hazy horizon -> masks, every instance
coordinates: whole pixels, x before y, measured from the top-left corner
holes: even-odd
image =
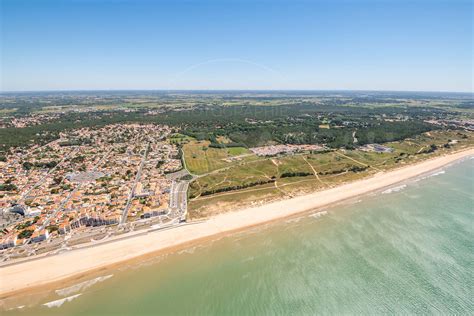
[[[381,90],[359,89],[281,89],[138,89],[115,89],[69,89],[47,90],[18,90],[0,91],[0,94],[44,93],[88,92],[158,92],[162,93],[173,92],[181,92],[185,93],[198,92],[223,93],[227,92],[244,93],[276,93],[280,92],[293,93],[303,92],[312,93],[381,93],[379,94],[388,93],[413,93],[417,94],[421,93],[436,94],[450,94],[473,95],[474,91],[445,91],[411,90]]]

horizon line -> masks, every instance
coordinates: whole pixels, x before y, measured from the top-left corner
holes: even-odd
[[[114,88],[109,89],[50,89],[40,90],[14,90],[0,91],[0,95],[6,93],[28,93],[51,92],[102,92],[139,91],[150,91],[169,92],[173,91],[178,92],[400,92],[423,93],[447,93],[470,94],[474,94],[474,91],[462,91],[440,90],[390,90],[376,89],[372,90],[368,89],[160,89],[162,88],[154,89],[136,89]]]

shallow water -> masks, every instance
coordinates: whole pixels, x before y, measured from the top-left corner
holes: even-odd
[[[432,176],[365,197],[351,203],[330,208],[319,214],[308,214],[230,236],[173,254],[159,257],[142,264],[108,274],[106,278],[46,293],[42,297],[26,298],[19,305],[35,305],[5,314],[103,315],[200,314],[210,315],[299,314],[364,314],[399,313],[473,314],[474,258],[473,214],[474,194],[473,186],[474,160],[470,159],[439,172]],[[70,297],[49,307],[41,305]]]

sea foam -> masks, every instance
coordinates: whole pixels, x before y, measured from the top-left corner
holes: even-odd
[[[328,214],[328,212],[326,211],[322,211],[314,213],[313,213],[308,216],[310,217],[317,218],[321,218],[320,217]]]
[[[302,217],[294,217],[292,218],[287,219],[286,218],[285,223],[297,223],[301,221]]]
[[[111,275],[102,276],[89,280],[82,282],[66,288],[60,289],[55,291],[57,295],[63,296],[67,296],[78,292],[86,289],[92,286],[97,283],[104,281],[112,277],[113,275],[114,274],[109,274]]]
[[[15,307],[13,307],[6,310],[9,311],[17,309],[22,309],[26,306],[24,305],[20,305]]]
[[[82,295],[82,293],[78,293],[80,294],[73,295],[68,297],[53,301],[45,303],[43,305],[49,308],[62,306],[65,302],[69,302]]]
[[[405,184],[391,188],[388,189],[384,191],[382,191],[382,194],[389,194],[394,192],[398,192],[402,190],[408,186]]]
[[[435,172],[419,178],[414,181],[417,182],[421,180],[423,180],[436,176],[440,175],[445,174],[445,170],[440,170],[436,172]]]

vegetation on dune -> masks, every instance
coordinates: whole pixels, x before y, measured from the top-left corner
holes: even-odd
[[[222,209],[240,204],[247,205],[253,201],[270,198],[281,198],[283,193],[290,195],[300,192],[308,192],[361,178],[369,174],[396,167],[402,164],[419,161],[427,158],[434,154],[438,155],[453,149],[472,146],[474,142],[472,135],[465,132],[455,131],[432,131],[401,141],[388,142],[383,145],[394,148],[392,153],[365,152],[358,150],[336,150],[259,159],[253,161],[237,162],[228,168],[208,174],[196,179],[190,186],[190,217],[197,218],[208,216],[209,212],[205,208],[217,205]],[[313,176],[311,165],[319,177]],[[262,180],[262,184],[257,183]]]

